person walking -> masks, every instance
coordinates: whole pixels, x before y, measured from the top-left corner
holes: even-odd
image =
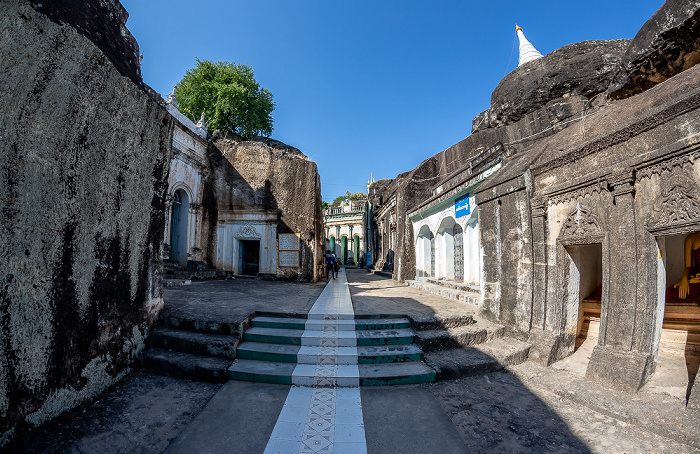
[[[326,269],[326,277],[328,281],[332,275],[335,280],[334,268],[336,260],[335,256],[328,249],[324,255],[324,261]]]
[[[333,271],[334,275],[334,279],[337,279],[340,265],[338,258],[334,255],[333,254],[334,258]]]

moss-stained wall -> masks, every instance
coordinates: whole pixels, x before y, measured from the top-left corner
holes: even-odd
[[[108,48],[134,50],[134,41],[123,26],[127,14],[116,1],[89,1],[83,3],[79,17],[58,14],[62,2],[33,3],[17,1],[2,1],[0,21],[0,258],[0,447],[27,425],[38,425],[99,392],[123,376],[135,354],[143,348],[148,331],[162,305],[160,269],[165,195],[172,137],[172,119],[138,80],[138,69],[132,67],[133,55],[118,51],[109,55]],[[97,43],[89,30],[96,30],[113,41]]]

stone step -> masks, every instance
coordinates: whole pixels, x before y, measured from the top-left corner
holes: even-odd
[[[173,314],[165,314],[162,318],[163,326],[170,328],[181,330],[212,334],[237,335],[241,335],[242,324],[240,321],[212,320],[204,320],[189,318]]]
[[[166,375],[173,377],[197,381],[216,383],[223,383],[228,380],[227,369],[232,362],[230,359],[195,355],[154,348],[150,348],[142,354],[141,359],[144,367],[156,373]]]
[[[386,345],[409,344],[413,342],[414,332],[409,329],[377,330],[345,331],[332,332],[309,330],[287,329],[253,327],[244,332],[244,340],[250,342],[258,342],[278,344],[321,346],[327,339],[337,338],[337,346],[345,347],[373,345]]]
[[[288,329],[303,329],[320,330],[323,325],[329,323],[337,324],[339,330],[367,330],[390,329],[397,329],[408,328],[410,324],[409,320],[405,318],[376,319],[336,320],[327,320],[311,319],[299,317],[284,317],[258,316],[251,319],[251,325],[255,327],[262,327]]]
[[[421,330],[435,330],[453,328],[457,328],[470,325],[476,323],[473,314],[467,313],[462,315],[444,316],[440,317],[432,316],[421,318],[413,318],[413,327],[416,331]]]
[[[425,363],[436,371],[437,379],[455,379],[460,377],[477,375],[501,370],[505,367],[519,364],[527,360],[531,346],[527,343],[506,337],[492,340],[476,346],[438,351],[424,354]]]
[[[357,347],[358,355],[358,364],[364,364],[392,363],[401,362],[414,362],[421,361],[423,357],[423,352],[417,344],[392,345],[363,346]]]
[[[479,305],[481,300],[481,296],[480,292],[469,290],[461,290],[420,280],[407,280],[405,285],[421,290],[449,299],[475,305]]]
[[[228,369],[229,376],[233,379],[268,383],[291,384],[302,386],[325,386],[338,387],[387,385],[423,383],[435,381],[435,371],[421,362],[414,362],[379,364],[361,364],[357,366],[344,365],[332,366],[318,366],[314,365],[285,363],[237,359]],[[319,373],[319,368],[325,369],[323,373]]]
[[[478,322],[470,325],[454,328],[435,330],[415,331],[416,342],[422,349],[425,353],[443,350],[472,346],[486,342],[503,336],[505,332],[505,327],[483,320],[479,320]]]
[[[394,345],[409,344],[413,343],[415,334],[413,330],[409,329],[391,329],[387,330],[366,330],[356,331],[357,339],[357,346],[363,346]]]
[[[153,347],[166,350],[171,350],[195,355],[221,357],[233,360],[236,355],[236,348],[240,341],[239,336],[228,335],[200,333],[169,328],[160,327],[153,330],[150,337],[150,345]]]
[[[422,362],[404,362],[402,363],[370,364],[359,364],[360,386],[367,386],[396,385],[401,385],[434,382],[436,377],[436,371]]]
[[[407,345],[391,345],[348,347],[337,347],[336,363],[345,365],[350,364],[367,364],[401,362],[420,361],[423,355],[422,350],[415,344]],[[237,350],[238,358],[251,360],[308,364],[319,364],[318,358],[321,354],[320,347],[312,346],[303,346],[284,344],[275,344],[255,342],[242,342]]]

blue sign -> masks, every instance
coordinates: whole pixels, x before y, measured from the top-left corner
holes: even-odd
[[[469,194],[467,194],[455,200],[455,213],[456,219],[470,214]]]

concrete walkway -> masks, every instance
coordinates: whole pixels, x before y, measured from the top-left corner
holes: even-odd
[[[303,357],[308,364],[297,364],[292,377],[292,382],[295,386],[291,388],[265,450],[264,454],[307,453],[330,452],[339,454],[346,453],[366,454],[367,450],[361,404],[357,355],[357,341],[354,322],[350,325],[346,322],[355,320],[345,271],[341,270],[337,279],[331,279],[309,312],[302,340]],[[355,351],[343,351],[344,364],[338,364],[338,348]]]

